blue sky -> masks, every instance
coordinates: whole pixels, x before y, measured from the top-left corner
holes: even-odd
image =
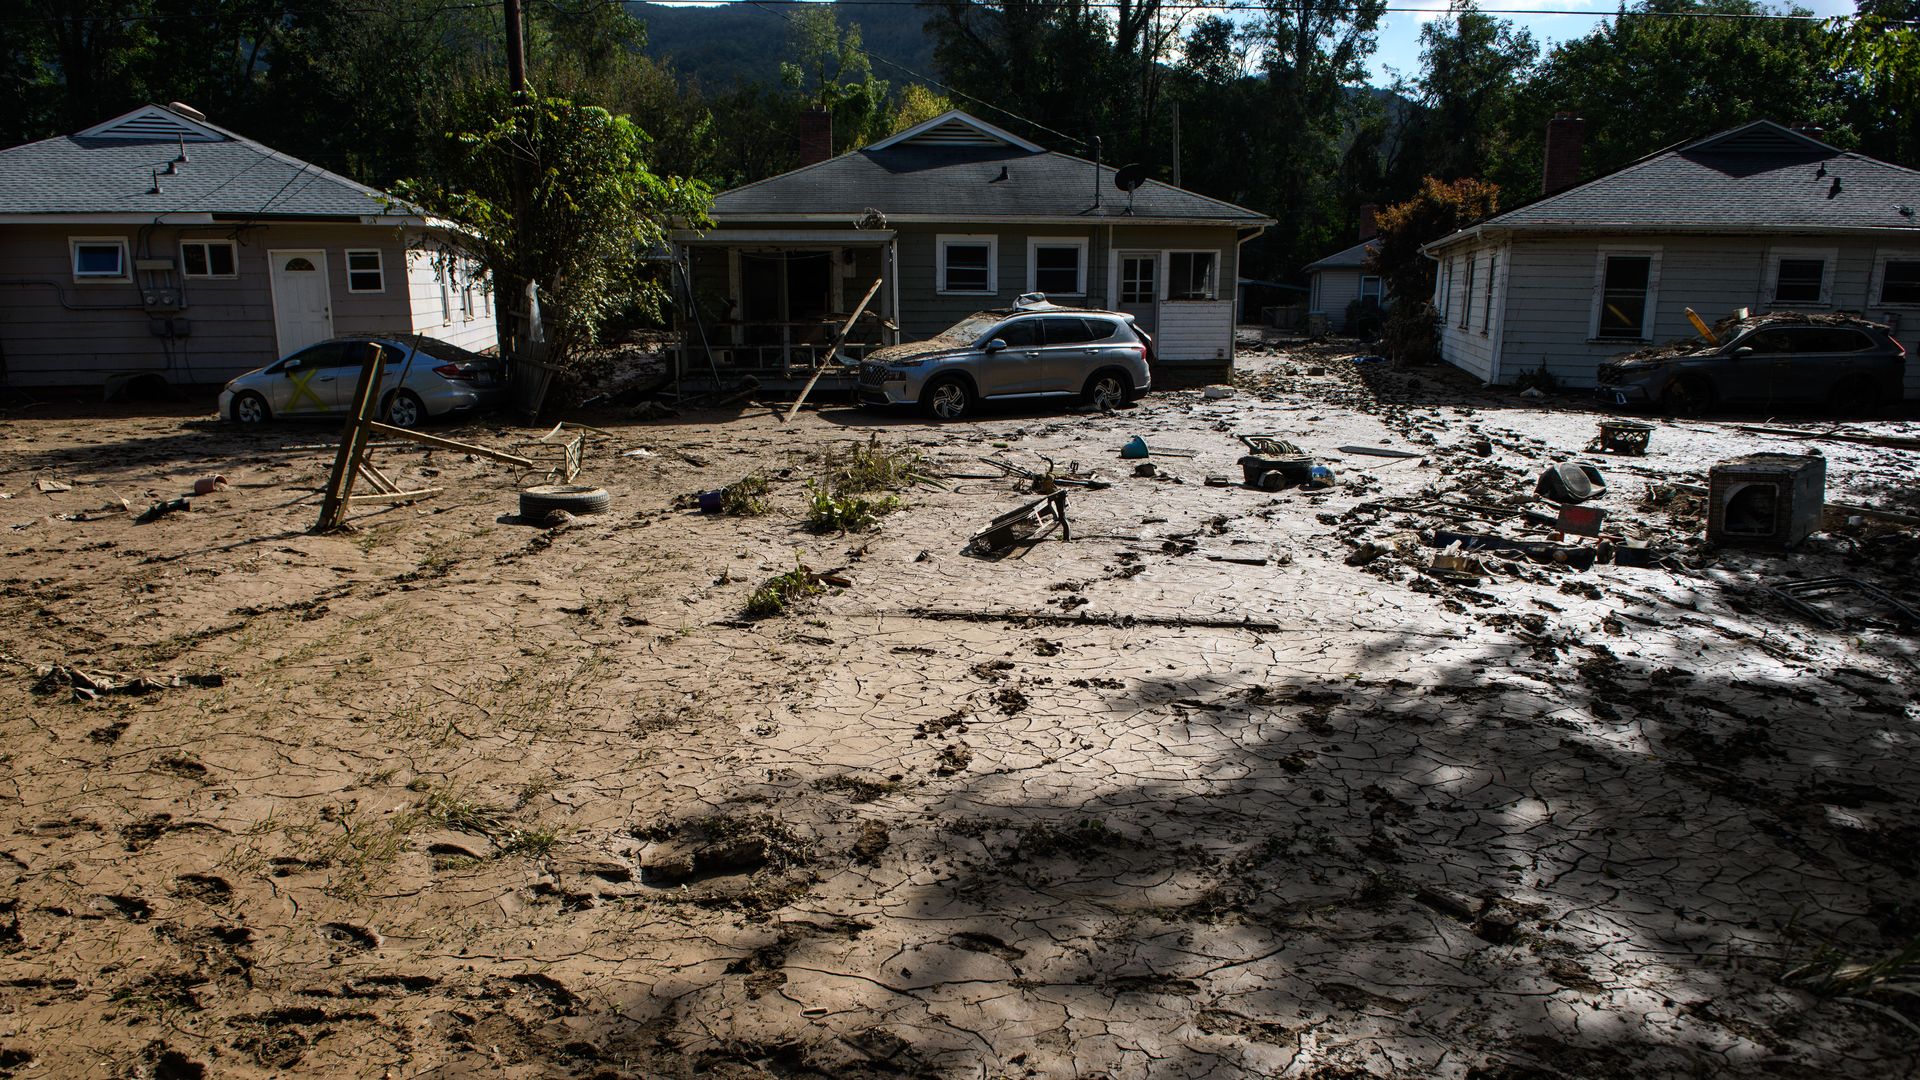
[[[1391,82],[1390,67],[1410,77],[1418,71],[1420,26],[1444,15],[1448,7],[1448,0],[1390,0],[1390,8],[1427,8],[1419,13],[1390,12],[1383,20],[1378,49],[1370,64],[1374,83],[1383,86]],[[1599,21],[1595,14],[1571,14],[1563,15],[1499,15],[1528,30],[1544,49],[1554,42],[1586,35]],[[1497,15],[1500,8],[1564,9],[1570,12],[1612,13],[1618,9],[1618,0],[1479,0],[1482,10]],[[1823,17],[1854,13],[1853,0],[1798,0],[1798,4]],[[1775,3],[1779,9],[1790,6],[1785,3]]]

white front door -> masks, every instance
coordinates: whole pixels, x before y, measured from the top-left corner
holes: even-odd
[[[324,250],[278,250],[268,252],[279,355],[285,356],[333,335],[330,300],[331,295]]]

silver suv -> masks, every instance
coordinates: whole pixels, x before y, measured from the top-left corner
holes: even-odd
[[[860,367],[856,396],[862,404],[892,405],[917,404],[938,420],[956,420],[971,414],[977,401],[1075,394],[1085,403],[1113,407],[1149,390],[1152,339],[1135,325],[1132,315],[1109,311],[1067,308],[1024,298],[1020,307],[976,313],[930,340],[886,347],[870,354]]]

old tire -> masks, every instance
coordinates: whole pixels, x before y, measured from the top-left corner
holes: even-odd
[[[542,522],[555,510],[562,510],[574,515],[602,513],[610,507],[610,495],[605,489],[580,485],[557,485],[540,485],[523,489],[520,494],[520,517],[529,521]]]
[[[1124,372],[1114,369],[1103,369],[1090,376],[1082,391],[1081,399],[1083,404],[1109,410],[1116,408],[1128,401],[1132,394],[1131,381]]]
[[[420,426],[427,418],[427,411],[421,399],[411,391],[403,389],[394,392],[388,399],[382,412],[385,422],[395,427],[411,429]]]
[[[1661,397],[1661,406],[1668,415],[1680,417],[1696,417],[1708,412],[1713,402],[1713,394],[1710,384],[1699,378],[1688,377],[1673,380],[1664,390]]]
[[[949,377],[936,381],[922,393],[922,404],[926,413],[936,420],[953,421],[962,419],[972,411],[974,402],[973,391],[964,379]]]
[[[265,422],[271,419],[271,409],[262,395],[251,391],[245,391],[235,396],[232,405],[232,417],[235,422],[243,424],[256,424]]]

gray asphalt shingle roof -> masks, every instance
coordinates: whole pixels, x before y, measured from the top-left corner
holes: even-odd
[[[186,141],[187,160],[173,176],[159,176],[160,194],[151,194],[154,169],[163,170],[181,151],[175,139],[84,138],[68,134],[0,151],[0,214],[204,213],[250,217],[336,217],[407,213],[403,207],[389,208],[383,193],[205,123],[199,125],[223,136],[217,141]]]
[[[1485,220],[1481,228],[1626,230],[1742,227],[1756,229],[1911,229],[1920,238],[1920,172],[1834,148],[1770,121],[1758,121],[1652,156],[1586,183]]]
[[[1113,187],[1114,169],[1052,151],[1032,152],[1016,146],[932,146],[904,143],[878,150],[864,149],[719,194],[711,214],[716,219],[774,219],[797,214],[830,214],[858,218],[870,207],[890,216],[938,218],[959,222],[1019,218],[1072,218],[1120,223],[1129,219],[1227,221],[1252,226],[1272,220],[1254,211],[1150,179],[1130,196]],[[1096,189],[1101,206],[1094,207]]]
[[[1364,269],[1366,254],[1376,245],[1376,241],[1368,240],[1359,243],[1309,264],[1303,270],[1309,272],[1317,270],[1342,269]]]

